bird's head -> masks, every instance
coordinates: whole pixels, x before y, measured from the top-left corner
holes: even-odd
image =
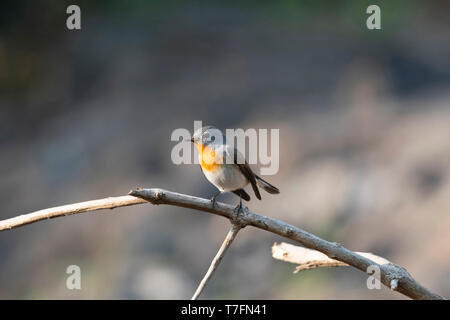
[[[220,145],[223,143],[223,137],[222,133],[218,128],[211,126],[206,126],[196,130],[191,139],[191,142],[198,146],[210,146],[215,144]]]

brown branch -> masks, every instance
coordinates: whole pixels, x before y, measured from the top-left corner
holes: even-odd
[[[18,216],[0,221],[0,231],[8,230],[39,221],[64,216],[80,213],[105,209],[113,209],[118,207],[129,206],[139,204],[147,203],[147,201],[142,199],[127,195],[127,196],[112,197],[101,199],[60,206],[41,210],[31,213]]]
[[[348,249],[337,243],[327,241],[292,225],[250,211],[246,208],[242,214],[236,215],[235,207],[218,202],[213,208],[210,200],[191,196],[160,189],[135,189],[129,194],[142,199],[134,199],[127,197],[108,198],[43,210],[14,218],[0,221],[0,231],[17,227],[30,223],[50,218],[95,210],[140,204],[143,198],[155,205],[164,204],[194,209],[222,216],[241,226],[248,225],[271,232],[295,241],[308,248],[319,251],[331,258],[345,263],[365,273],[370,266],[377,265],[381,272],[381,282],[388,287],[392,287],[397,291],[413,299],[444,299],[443,297],[427,289],[414,280],[404,268],[392,263],[381,265]],[[94,207],[89,207],[91,202]]]
[[[202,292],[206,284],[219,265],[222,259],[241,228],[241,226],[237,224],[232,224],[232,226],[221,246],[218,252],[212,261],[210,266],[207,272],[204,277],[200,283],[191,300],[196,300]]]
[[[272,247],[272,257],[279,260],[295,264],[298,264],[294,272],[295,273],[306,270],[323,267],[332,267],[349,266],[348,264],[335,259],[330,258],[324,254],[318,251],[302,247],[296,246],[284,242],[280,244],[275,243]],[[355,253],[367,258],[381,265],[389,264],[391,262],[384,258],[371,253],[361,252],[355,252]]]

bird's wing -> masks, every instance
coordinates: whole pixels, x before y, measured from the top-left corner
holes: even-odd
[[[250,197],[247,192],[243,189],[240,189],[232,191],[234,193],[239,196],[246,201],[250,201],[251,198]]]
[[[250,182],[252,186],[254,192],[257,198],[261,201],[261,196],[258,188],[255,176],[253,172],[242,154],[236,147],[232,148],[228,146],[225,147],[226,155],[225,160],[232,160],[233,164],[237,166],[241,172]]]

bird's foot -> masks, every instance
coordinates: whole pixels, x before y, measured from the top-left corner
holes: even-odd
[[[216,197],[213,197],[210,199],[213,210],[215,208],[216,204],[217,200],[216,202]]]
[[[212,205],[213,210],[215,208],[216,204],[217,200],[216,202],[217,197],[221,194],[221,191],[217,192],[210,200]]]
[[[240,203],[235,207],[234,211],[234,215],[231,221],[232,221],[233,225],[238,226],[241,228],[246,226],[247,224],[245,220],[245,210],[249,210],[247,208],[242,205],[242,201],[240,201]]]
[[[238,216],[244,212],[244,207],[241,200],[237,206],[236,205],[235,211],[236,211]]]

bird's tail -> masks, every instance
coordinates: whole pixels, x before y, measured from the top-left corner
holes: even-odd
[[[255,176],[256,180],[258,185],[262,188],[267,192],[271,194],[279,194],[280,192],[278,188],[272,185],[260,177],[256,175]]]

